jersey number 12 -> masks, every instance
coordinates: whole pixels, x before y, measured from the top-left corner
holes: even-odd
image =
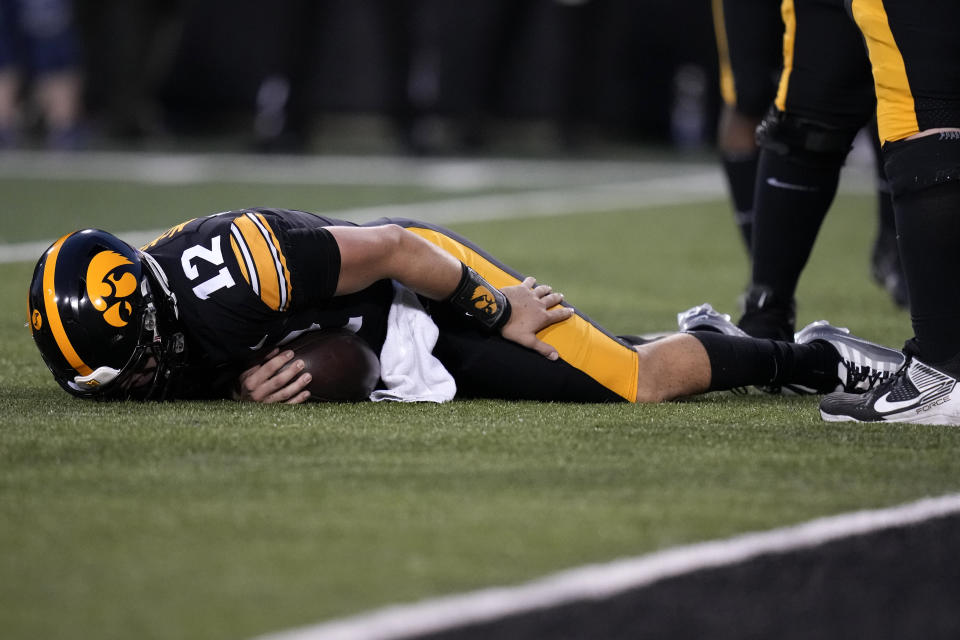
[[[195,280],[199,277],[199,271],[193,263],[194,259],[202,260],[215,266],[223,265],[224,261],[220,245],[220,236],[213,236],[210,249],[200,245],[195,245],[185,250],[181,257],[181,262],[184,272],[188,279]],[[193,292],[198,298],[205,300],[214,292],[220,289],[233,287],[235,283],[226,266],[220,269],[218,274],[209,279],[202,282],[193,288]]]

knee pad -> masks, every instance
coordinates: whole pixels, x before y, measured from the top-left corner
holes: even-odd
[[[894,196],[918,191],[948,183],[960,184],[960,131],[947,131],[912,139],[886,143],[883,148],[886,175]]]
[[[784,112],[772,107],[757,129],[757,145],[781,155],[791,155],[799,159],[817,164],[843,162],[850,150],[854,139],[858,132],[857,128],[831,126],[825,123]]]

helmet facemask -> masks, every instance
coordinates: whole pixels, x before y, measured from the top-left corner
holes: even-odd
[[[119,370],[104,366],[100,367],[87,376],[76,376],[73,381],[67,381],[68,390],[75,395],[103,400],[162,400],[166,398],[176,371],[182,367],[185,359],[185,347],[183,334],[170,327],[165,336],[161,329],[160,315],[155,304],[149,277],[145,275],[141,282],[141,296],[140,308],[133,314],[140,319],[140,329],[138,341],[126,364]]]

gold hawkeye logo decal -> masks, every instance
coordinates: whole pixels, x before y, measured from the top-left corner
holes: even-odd
[[[478,286],[475,289],[471,298],[471,301],[476,309],[487,315],[491,315],[496,314],[498,307],[495,299],[490,291],[486,287]]]
[[[33,309],[32,314],[32,324],[35,330],[38,331],[42,328],[42,318],[40,313],[38,309]]]
[[[137,285],[136,277],[126,266],[134,264],[129,260],[114,251],[101,251],[89,263],[86,275],[86,289],[87,295],[93,306],[102,313],[105,321],[115,327],[122,327],[127,325],[133,311],[131,303],[125,299],[135,292]]]

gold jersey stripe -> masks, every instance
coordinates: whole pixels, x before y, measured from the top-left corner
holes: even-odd
[[[236,239],[232,234],[230,237],[230,245],[241,271],[242,275],[247,283],[250,284],[250,277],[247,269],[246,262],[237,243]]]
[[[796,14],[793,0],[783,0],[781,4],[781,14],[785,28],[783,39],[783,69],[781,73],[777,94],[775,98],[775,106],[781,111],[786,111],[786,101],[790,77],[793,67],[796,32]]]
[[[252,258],[257,280],[259,281],[259,297],[270,309],[280,310],[284,307],[281,303],[281,276],[278,272],[277,263],[274,258],[272,246],[255,221],[245,214],[237,217],[233,222],[240,232]]]
[[[49,250],[44,264],[43,283],[44,307],[51,332],[61,352],[72,367],[83,377],[92,374],[92,369],[84,363],[73,347],[64,329],[57,305],[57,296],[55,288],[55,275],[58,257],[60,249],[65,240],[74,234],[70,233],[60,238]]]
[[[170,237],[173,235],[182,231],[185,226],[197,218],[193,218],[170,228],[158,237],[146,245],[143,246],[139,249],[145,251],[152,247],[162,240]]]
[[[877,116],[880,142],[901,140],[919,132],[914,100],[907,75],[904,59],[895,42],[883,4],[880,0],[852,0],[852,11],[854,19],[865,38],[873,72],[878,103]]]
[[[720,88],[721,96],[725,104],[732,106],[736,105],[736,89],[730,61],[728,44],[722,0],[713,0],[712,4],[713,16],[718,53],[720,72]]]
[[[621,344],[577,314],[570,318],[538,332],[537,337],[555,347],[563,360],[630,402],[636,402],[639,362],[639,357],[635,350]],[[518,284],[519,280],[469,247],[435,230],[408,226],[408,230],[436,245],[460,260],[497,288]]]

